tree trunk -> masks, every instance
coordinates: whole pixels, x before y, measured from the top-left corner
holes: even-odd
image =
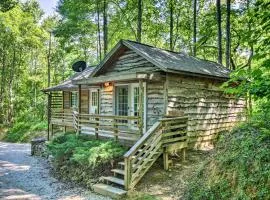
[[[217,18],[218,34],[218,46],[217,44],[218,48],[218,63],[222,64],[222,36],[221,21],[221,7],[220,0],[216,0],[216,7],[217,11],[216,12]]]
[[[50,32],[49,42],[49,46],[47,60],[47,64],[48,70],[47,68],[48,77],[48,81],[47,79],[48,83],[47,82],[48,86],[49,87],[50,87],[51,79],[51,61],[50,63],[51,59],[51,46],[52,32]]]
[[[104,37],[103,35],[104,49],[104,58],[106,54],[107,53],[108,45],[108,34],[107,19],[107,1],[105,0],[103,0],[103,31]]]
[[[197,40],[196,42],[197,37],[196,39],[197,35],[197,0],[193,0],[193,56],[196,56],[197,51],[196,46],[196,45]]]
[[[97,44],[98,48],[97,47],[98,54],[97,52],[98,56],[98,60],[101,61],[102,57],[101,48],[101,37],[100,22],[100,11],[99,0],[96,1],[97,17],[97,25],[98,41],[98,46]]]
[[[173,37],[174,22],[174,16],[173,18],[174,12],[174,4],[173,0],[170,0],[170,6],[169,4],[170,10],[170,50],[173,51],[174,49],[173,41],[174,35]]]
[[[1,79],[0,96],[0,124],[3,124],[4,122],[4,97],[5,79],[6,57],[6,51],[5,53],[6,48],[6,44],[4,41],[2,52],[2,62]]]
[[[142,0],[138,0],[138,14],[137,29],[137,42],[141,42],[142,26]]]
[[[230,60],[231,48],[230,50],[231,46],[231,42],[230,29],[230,20],[231,4],[231,0],[227,0],[227,6],[226,13],[227,11],[226,24],[226,67],[229,68],[230,68]]]
[[[252,76],[252,62],[254,51],[253,41],[251,37],[252,33],[251,26],[250,17],[248,20],[248,36],[249,40],[248,42],[250,49],[250,54],[247,65],[248,67],[248,74],[250,80]],[[252,97],[249,90],[247,94],[248,100],[248,106],[249,116],[252,116],[253,110],[252,99]],[[247,0],[247,12],[249,18],[250,16],[250,0]]]

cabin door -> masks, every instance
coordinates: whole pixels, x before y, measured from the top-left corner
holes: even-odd
[[[140,95],[139,88],[139,83],[132,83],[130,86],[130,95],[131,99],[130,110],[130,115],[133,116],[139,116],[139,93]],[[145,89],[145,84],[144,82],[143,89],[143,100],[142,104],[143,114],[143,121],[145,122]],[[135,121],[131,123],[131,128],[134,129],[138,129],[137,121]]]
[[[123,116],[128,116],[129,108],[128,87],[128,85],[119,85],[121,86],[116,86],[116,97],[115,95],[116,100],[115,105],[115,109],[116,115]]]
[[[99,90],[97,89],[90,89],[89,96],[89,114],[99,114]]]

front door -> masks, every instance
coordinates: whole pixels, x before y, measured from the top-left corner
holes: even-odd
[[[116,115],[127,116],[139,116],[139,84],[137,83],[131,83],[133,84],[125,85],[120,85],[116,86],[115,105],[115,113]],[[135,120],[123,120],[123,122],[128,123],[129,123],[129,127],[132,129],[138,129],[138,122]],[[144,109],[145,101],[145,85],[144,83],[143,100],[143,106],[142,104],[143,110],[143,120],[145,123],[145,118],[144,113],[145,113]]]
[[[128,85],[124,85],[122,86],[116,86],[116,105],[115,103],[116,109],[116,115],[124,116],[128,116],[129,112],[129,106]]]
[[[89,114],[99,114],[99,90],[97,89],[90,89],[89,98]]]

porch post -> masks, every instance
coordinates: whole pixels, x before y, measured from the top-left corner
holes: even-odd
[[[80,118],[81,110],[81,84],[79,84],[78,89],[79,89],[78,94],[79,98],[78,96],[78,134],[82,133],[81,132],[80,129],[81,131],[80,126],[80,122],[81,116]]]
[[[48,97],[47,95],[48,99],[48,103],[47,114],[47,121],[48,125],[47,130],[47,139],[49,142],[50,136],[50,129],[51,115],[51,93],[48,93]]]
[[[144,99],[143,94],[144,94],[143,89],[143,82],[140,78],[139,83],[139,102],[138,100],[139,108],[139,124],[138,122],[139,130],[140,134],[143,135],[143,125],[144,127],[143,122],[143,97]]]

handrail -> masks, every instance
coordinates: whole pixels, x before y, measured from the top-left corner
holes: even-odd
[[[162,153],[164,147],[167,152],[166,148],[171,145],[183,143],[186,143],[187,139],[186,133],[188,117],[184,116],[179,117],[163,118],[156,122],[124,155],[125,166],[125,170],[124,181],[126,190],[132,189],[140,180],[158,158]]]
[[[132,156],[136,153],[136,150],[141,147],[148,138],[152,136],[151,135],[155,133],[155,130],[162,124],[159,121],[157,122],[142,136],[132,147],[133,148],[130,148],[128,152],[125,153],[124,158],[128,158]]]

